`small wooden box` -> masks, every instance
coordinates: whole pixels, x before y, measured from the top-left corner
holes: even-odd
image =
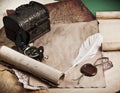
[[[50,24],[49,17],[49,13],[46,7],[43,5],[39,3],[32,1],[28,4],[25,4],[20,6],[17,8],[16,8],[15,12],[9,15],[4,17],[3,20],[5,30],[6,34],[7,37],[11,40],[15,42],[16,42],[17,37],[19,36],[19,39],[22,39],[18,41],[20,42],[18,43],[23,43],[27,45],[30,42],[34,41],[36,39],[49,31],[50,31]]]

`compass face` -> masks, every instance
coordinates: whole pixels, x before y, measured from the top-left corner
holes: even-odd
[[[32,58],[38,57],[40,53],[39,49],[35,47],[29,47],[24,50],[24,54]]]

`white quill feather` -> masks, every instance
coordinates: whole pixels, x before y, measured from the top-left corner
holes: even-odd
[[[72,63],[72,67],[67,70],[67,71],[71,69],[76,66],[82,62],[83,62],[95,56],[101,45],[103,38],[101,34],[100,33],[96,33],[96,34],[89,36],[84,42],[81,46],[79,50],[79,54],[78,55]]]

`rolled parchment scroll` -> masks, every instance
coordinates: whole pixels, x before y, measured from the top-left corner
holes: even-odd
[[[104,11],[100,12],[96,12],[96,15],[97,19],[120,19],[120,11],[107,11],[103,12]]]
[[[105,51],[112,51],[117,50],[115,51],[120,50],[120,42],[105,42],[103,43],[102,44],[102,50]]]
[[[45,64],[41,63],[40,62],[33,59],[18,52],[10,48],[5,46],[1,46],[0,49],[0,59],[6,62],[7,63],[12,65],[19,69],[30,73],[36,76],[36,77],[45,79],[53,83],[58,85],[59,84],[63,81],[64,77],[64,73],[61,73],[63,72],[57,70],[57,69],[51,67]]]
[[[111,11],[107,12],[109,11],[106,11],[102,12],[96,12],[96,16],[99,23],[99,32],[103,35],[102,50],[105,51],[116,51],[118,50],[119,52],[120,48],[120,11]]]

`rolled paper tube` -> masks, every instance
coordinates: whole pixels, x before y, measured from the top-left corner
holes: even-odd
[[[120,19],[120,11],[113,11],[109,12],[105,11],[106,12],[96,12],[96,15],[97,19]]]
[[[5,46],[1,46],[0,49],[0,59],[6,62],[7,63],[12,65],[19,69],[30,73],[36,76],[36,77],[45,79],[53,83],[58,85],[59,84],[63,81],[65,74],[60,71],[59,71],[56,69],[49,66],[45,64],[41,63],[40,62],[33,59],[18,52],[10,48]]]
[[[120,50],[120,42],[105,42],[103,43],[102,44],[102,50],[105,51],[115,51]]]

